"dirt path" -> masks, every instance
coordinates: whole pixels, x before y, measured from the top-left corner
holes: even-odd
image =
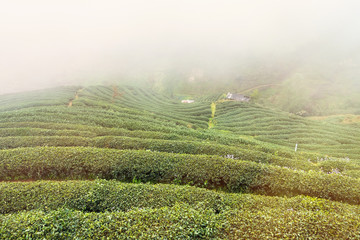
[[[211,118],[209,118],[208,127],[208,129],[210,129],[214,127],[216,123],[215,119],[213,118],[215,118],[216,108],[216,102],[212,102],[211,106],[211,110],[212,114],[211,113]]]
[[[68,107],[72,107],[73,103],[74,100],[78,100],[79,98],[79,97],[78,93],[82,91],[84,89],[82,88],[80,89],[78,89],[75,93],[75,94],[74,98],[70,99],[68,105]]]
[[[125,92],[119,92],[118,88],[116,87],[118,86],[112,86],[113,88],[112,104],[113,103],[114,103],[116,98],[118,97],[122,97],[124,93]]]

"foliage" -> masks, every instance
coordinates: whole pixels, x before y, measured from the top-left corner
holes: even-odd
[[[96,178],[115,179],[130,182],[135,178],[143,182],[158,182],[171,183],[174,179],[181,180],[182,184],[201,186],[207,181],[206,188],[221,188],[233,192],[256,192],[274,195],[287,195],[291,196],[301,194],[358,204],[360,197],[360,181],[355,179],[337,174],[327,174],[316,171],[308,172],[225,158],[216,156],[176,154],[145,151],[102,149],[90,148],[60,148],[45,147],[41,148],[24,148],[0,151],[0,179],[5,180],[38,179],[92,179]]]
[[[360,207],[321,199],[302,196],[291,198],[284,198],[242,194],[231,194],[218,192],[187,186],[136,184],[128,184],[111,181],[98,180],[93,182],[87,181],[77,181],[55,182],[46,181],[34,182],[2,183],[0,188],[2,200],[1,204],[6,210],[7,215],[0,215],[0,236],[7,239],[30,238],[87,238],[92,237],[96,238],[107,237],[111,239],[133,237],[139,239],[156,238],[202,238],[241,239],[276,238],[311,238],[322,239],[326,237],[332,239],[358,239]],[[32,210],[19,212],[23,209]]]
[[[207,239],[212,238],[218,234],[220,227],[218,224],[219,217],[214,212],[204,209],[191,208],[184,204],[177,204],[172,207],[165,207],[157,209],[137,209],[127,212],[84,213],[83,212],[63,209],[48,212],[38,211],[32,211],[11,215],[0,216],[0,236],[4,239],[67,239],[71,238],[78,239],[99,239],[103,238],[114,239],[171,239],[175,238],[186,239]]]
[[[250,103],[219,101],[223,96],[223,92],[205,96],[194,96],[195,104],[181,104],[179,99],[171,97],[173,89],[167,89],[162,95],[148,89],[126,86],[92,86],[81,90],[77,87],[58,88],[21,95],[13,94],[0,96],[0,182],[0,235],[1,239],[89,239],[123,238],[128,239],[271,239],[275,238],[322,239],[359,239],[360,169],[360,133],[356,125],[342,125],[336,122],[316,122],[302,117]],[[254,90],[253,100],[260,94],[256,102],[260,103],[267,93]],[[296,101],[287,106],[296,110]],[[297,142],[299,147],[296,153],[293,148]],[[72,107],[66,107],[71,99]]]
[[[336,214],[322,211],[309,211],[305,210],[299,211],[295,211],[292,209],[282,210],[274,208],[270,208],[255,212],[246,209],[227,212],[228,221],[230,225],[226,231],[227,237],[229,239],[358,239],[360,236],[360,226],[356,223],[360,221],[359,216],[351,215],[347,218],[340,214]]]

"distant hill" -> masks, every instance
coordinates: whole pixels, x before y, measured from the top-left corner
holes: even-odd
[[[245,93],[249,95],[257,94],[257,102],[269,107],[277,108],[292,113],[300,113],[305,116],[313,116],[339,114],[360,114],[360,56],[354,44],[347,45],[343,43],[339,43],[335,42],[325,44],[322,42],[306,45],[291,52],[266,54],[259,56],[253,55],[237,57],[219,55],[217,59],[201,59],[202,64],[198,64],[195,60],[183,66],[175,62],[173,66],[151,75],[146,81],[155,90],[169,95],[174,92],[184,94],[205,95],[232,92]]]

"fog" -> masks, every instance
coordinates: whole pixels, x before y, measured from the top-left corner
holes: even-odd
[[[360,45],[360,17],[358,13],[360,2],[355,0],[316,0],[291,1],[281,0],[153,0],[109,0],[105,1],[77,0],[10,0],[0,0],[0,94],[64,85],[91,84],[116,81],[122,82],[141,81],[158,72],[167,71],[175,71],[191,75],[194,70],[220,81],[226,78],[236,81],[246,66],[253,65],[259,61],[277,65],[276,69],[288,64],[297,66],[306,62],[311,63],[313,67],[325,68],[322,62],[327,61],[359,67]]]

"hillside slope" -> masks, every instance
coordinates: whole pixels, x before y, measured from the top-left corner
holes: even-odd
[[[182,104],[179,99],[166,97],[148,89],[125,86],[93,86],[84,88],[76,87],[58,88],[33,93],[4,95],[0,97],[0,178],[0,235],[2,239],[35,238],[54,238],[63,239],[96,237],[143,239],[190,239],[197,238],[214,239],[305,238],[358,238],[360,230],[359,221],[360,205],[360,153],[356,147],[360,144],[359,129],[355,126],[346,126],[329,122],[318,122],[287,113],[262,107],[253,103],[219,102],[211,108],[212,96],[190,104]],[[294,145],[298,143],[298,150],[294,151]],[[214,122],[209,129],[209,119]]]

